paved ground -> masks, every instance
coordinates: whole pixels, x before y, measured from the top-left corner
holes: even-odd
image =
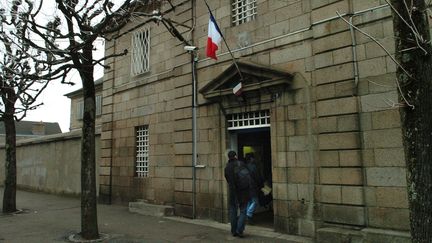
[[[297,242],[311,242],[306,239],[298,237],[276,233],[269,229],[250,226],[246,226],[245,237],[241,239],[230,236],[229,225],[206,220],[193,220],[175,217],[153,217],[130,213],[127,207],[115,205],[98,205],[98,216],[99,232],[108,234],[110,238],[102,242],[111,243],[172,242]],[[0,243],[35,243],[68,242],[67,237],[80,231],[80,201],[76,198],[64,197],[48,194],[17,191],[17,208],[24,209],[24,213],[12,215],[5,215],[0,213]],[[0,204],[3,199],[3,188],[0,188]]]

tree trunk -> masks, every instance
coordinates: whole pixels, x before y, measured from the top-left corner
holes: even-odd
[[[86,63],[83,64],[84,68],[79,70],[83,86],[84,109],[82,130],[81,153],[81,236],[85,239],[96,239],[99,237],[97,217],[97,206],[96,183],[96,172],[95,149],[95,117],[96,113],[95,94],[95,90],[93,74],[93,66]],[[90,51],[84,51],[83,55],[87,57],[86,60],[93,60],[91,53],[92,49],[90,46]]]
[[[6,142],[5,140],[6,152],[6,169],[6,176],[4,186],[3,205],[2,209],[3,213],[12,213],[17,211],[16,206],[16,179],[17,175],[16,166],[16,132],[15,127],[14,116],[8,114],[3,117],[3,121],[5,126]],[[10,110],[10,107],[5,110]],[[5,106],[11,106],[9,104]]]
[[[398,80],[401,87],[400,102],[408,104],[400,109],[403,141],[407,168],[407,184],[410,213],[410,225],[413,242],[432,242],[432,128],[432,101],[431,97],[432,91],[432,49],[429,42],[430,38],[429,27],[426,12],[426,8],[424,0],[411,1],[392,0],[391,3],[401,16],[410,23],[414,23],[419,34],[426,40],[420,44],[424,50],[418,47],[412,30],[408,26],[398,15],[393,14],[394,31],[396,38],[396,58],[401,65],[406,71],[399,67],[397,71]],[[411,15],[412,21],[409,21],[410,17],[406,7],[403,2],[406,1],[408,7],[413,3]]]

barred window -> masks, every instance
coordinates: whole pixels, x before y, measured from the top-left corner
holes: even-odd
[[[146,125],[142,126],[136,127],[136,162],[135,166],[136,176],[139,177],[148,177],[149,175],[149,136],[148,125]]]
[[[132,58],[131,62],[132,74],[134,76],[142,74],[148,72],[150,67],[149,65],[150,59],[150,27],[146,26],[136,31],[132,35],[132,53],[131,58]]]
[[[257,7],[256,0],[233,0],[232,3],[232,24],[236,26],[246,22],[248,22],[256,18],[257,12]]]
[[[252,112],[239,113],[231,114],[227,115],[228,126],[228,130],[236,130],[254,128],[270,127],[270,114],[269,110],[264,110],[260,111]]]
[[[96,98],[96,116],[100,116],[102,113],[102,97],[101,95],[97,95]]]

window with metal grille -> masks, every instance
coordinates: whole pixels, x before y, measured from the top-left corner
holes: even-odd
[[[254,128],[270,127],[270,114],[269,110],[265,110],[261,111],[250,112],[231,114],[227,115],[228,125],[228,130],[236,130]]]
[[[148,177],[149,173],[149,136],[148,125],[146,125],[142,126],[136,127],[136,162],[135,166],[136,176],[139,177]]]
[[[131,61],[132,75],[136,76],[145,73],[149,71],[150,53],[150,27],[144,27],[132,33],[132,50]]]
[[[97,95],[96,98],[96,116],[100,116],[102,113],[102,97],[101,95]]]
[[[232,24],[236,26],[246,22],[248,22],[256,18],[257,12],[257,7],[256,0],[232,0]]]

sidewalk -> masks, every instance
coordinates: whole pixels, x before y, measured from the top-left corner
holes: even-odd
[[[313,242],[305,238],[276,233],[269,229],[251,226],[246,226],[245,238],[231,237],[229,225],[207,220],[194,220],[176,217],[153,217],[130,213],[127,207],[116,205],[104,205],[98,204],[98,221],[100,233],[108,234],[110,238],[102,242],[115,243],[168,242],[289,242]],[[67,242],[67,238],[72,234],[80,231],[80,200],[76,198],[58,196],[49,194],[21,191],[17,191],[17,208],[24,209],[24,213],[12,215],[4,215],[0,213],[0,243],[38,243]],[[0,203],[3,199],[3,188],[0,188]]]

